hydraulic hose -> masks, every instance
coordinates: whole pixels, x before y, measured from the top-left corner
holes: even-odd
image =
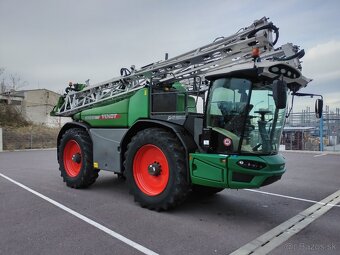
[[[287,61],[292,59],[297,58],[301,59],[305,54],[305,52],[303,48],[302,50],[301,50],[295,54],[291,56],[287,57],[279,58],[274,58],[274,60],[281,61]]]
[[[269,30],[273,30],[273,31],[275,34],[275,39],[272,44],[273,47],[277,42],[279,37],[279,28],[275,26],[271,21],[270,23],[264,26],[254,30],[255,31],[250,32],[247,37],[249,38],[254,37],[256,33],[262,30],[269,29]]]

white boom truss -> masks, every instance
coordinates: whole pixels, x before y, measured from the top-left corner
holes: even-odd
[[[98,104],[109,100],[113,101],[117,101],[128,96],[148,84],[170,84],[176,81],[198,77],[204,80],[204,77],[210,73],[224,67],[231,66],[246,62],[253,61],[252,52],[253,48],[258,48],[261,56],[261,61],[268,61],[277,60],[284,61],[297,68],[301,68],[298,53],[298,47],[288,43],[274,50],[274,46],[278,38],[278,28],[273,25],[265,16],[262,19],[255,21],[248,27],[241,29],[236,33],[228,37],[222,38],[204,46],[167,60],[153,63],[138,70],[132,68],[130,73],[109,80],[86,88],[80,91],[70,90],[64,96],[64,101],[54,109],[55,116],[71,116],[76,113],[83,110],[88,109]],[[276,36],[273,41],[273,31]],[[192,86],[186,89],[193,90]]]

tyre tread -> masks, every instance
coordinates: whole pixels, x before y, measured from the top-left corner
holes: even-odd
[[[183,147],[177,137],[172,133],[160,128],[150,128],[141,131],[136,134],[131,140],[127,147],[125,154],[124,167],[127,171],[132,171],[126,174],[129,186],[130,194],[134,195],[134,200],[138,203],[143,207],[152,210],[160,211],[167,210],[171,209],[181,204],[186,198],[189,192],[190,187],[187,180],[187,173],[185,161],[185,151]],[[136,194],[136,190],[133,185],[134,180],[133,179],[132,169],[128,169],[128,160],[132,160],[134,156],[129,155],[134,148],[139,143],[144,141],[151,137],[167,147],[172,151],[172,155],[176,171],[179,171],[175,175],[173,192],[166,197],[167,198],[158,203],[149,203],[142,199],[140,195]]]
[[[75,180],[70,178],[65,171],[62,156],[62,150],[58,148],[58,158],[59,168],[62,177],[67,186],[73,188],[77,189],[86,188],[90,186],[95,182],[98,177],[99,170],[93,168],[92,153],[92,142],[87,132],[83,129],[78,128],[74,128],[66,131],[63,135],[60,141],[60,147],[63,144],[63,140],[69,137],[75,137],[79,138],[82,144],[82,148],[86,162],[83,162],[86,166],[83,173]]]

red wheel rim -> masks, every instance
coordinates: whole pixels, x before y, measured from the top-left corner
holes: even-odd
[[[64,148],[63,156],[64,166],[65,169],[67,174],[71,177],[73,177],[77,176],[80,172],[82,165],[82,158],[81,149],[78,143],[74,140],[69,140],[66,144]]]
[[[141,147],[137,152],[134,158],[133,165],[133,173],[134,179],[139,189],[144,193],[150,196],[154,196],[158,195],[164,191],[168,183],[169,177],[169,168],[167,159],[162,150],[156,146],[151,144],[148,144]],[[158,171],[154,174],[150,173],[150,166],[152,170],[152,166],[156,167]]]

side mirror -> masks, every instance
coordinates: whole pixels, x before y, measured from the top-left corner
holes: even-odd
[[[317,99],[315,103],[315,110],[316,116],[317,118],[321,118],[322,117],[323,107],[323,100],[321,99]]]
[[[279,80],[275,80],[273,83],[273,98],[277,109],[285,109],[287,104],[287,85],[285,81]]]

